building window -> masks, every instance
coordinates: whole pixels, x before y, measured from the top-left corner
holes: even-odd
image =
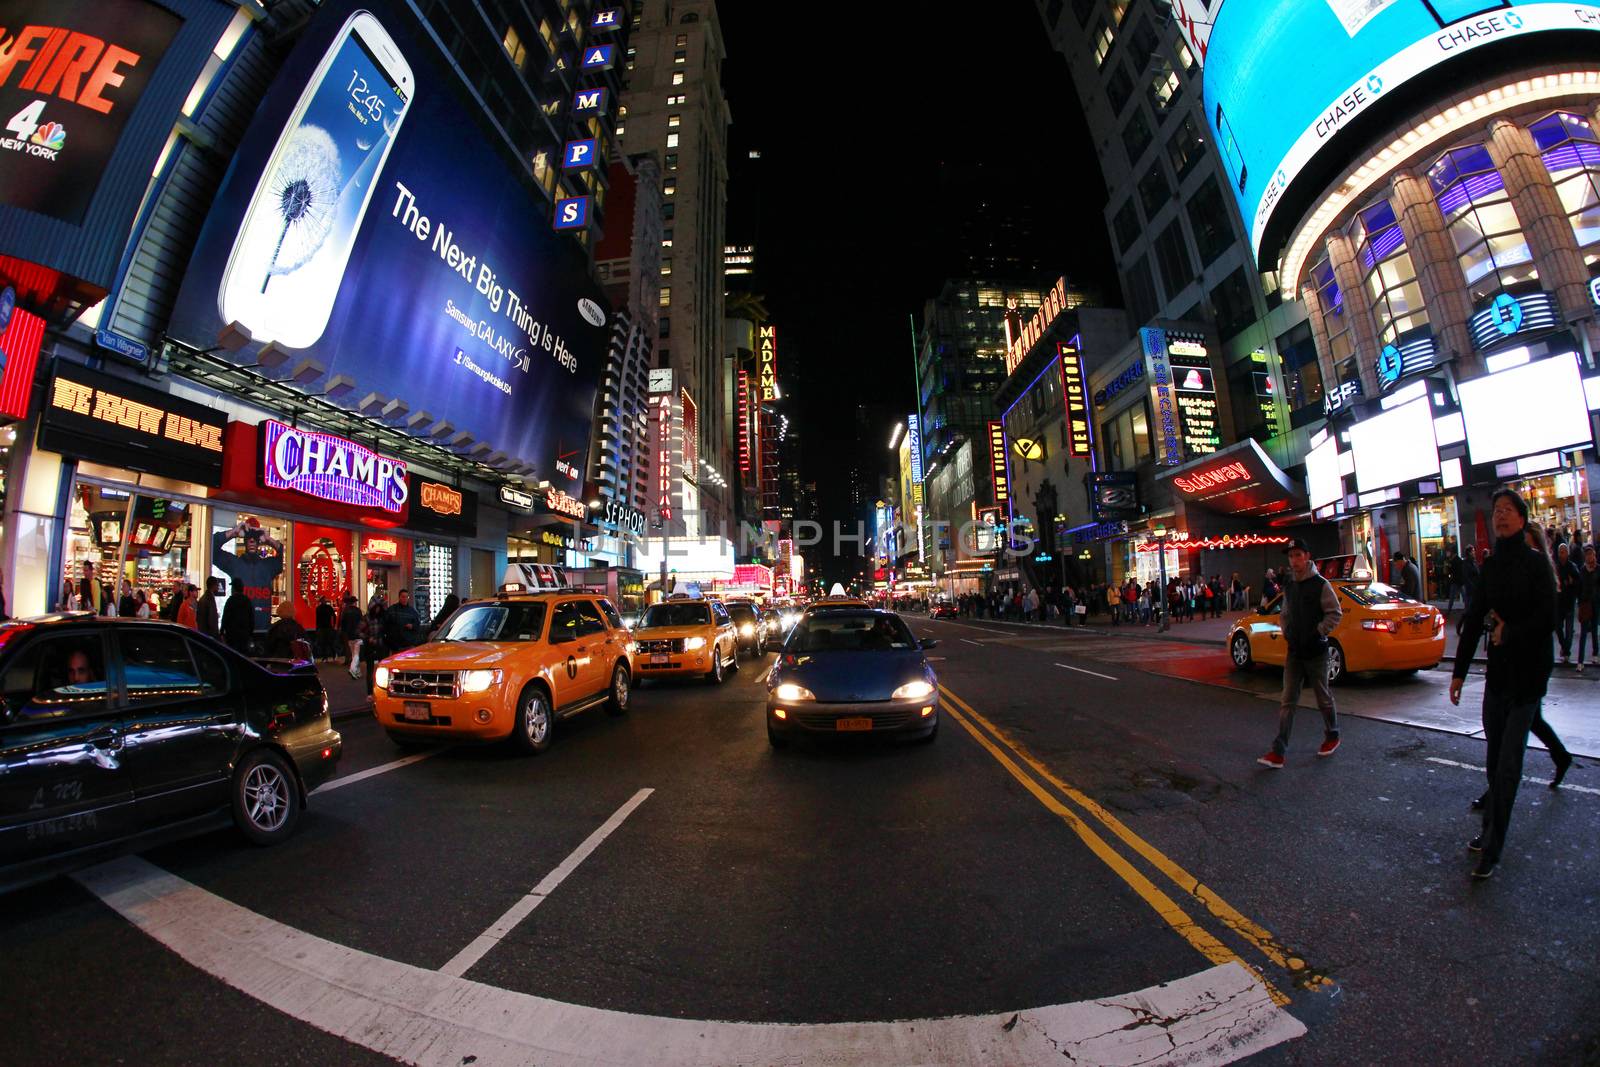
[[[1328,337],[1329,363],[1341,380],[1357,377],[1354,359],[1354,339],[1349,318],[1345,313],[1343,297],[1330,261],[1325,257],[1312,267],[1310,275],[1318,308],[1323,317],[1324,327]]]
[[[1485,146],[1480,144],[1445,152],[1427,172],[1457,252],[1458,258],[1475,301],[1481,300],[1512,285],[1538,277],[1530,251],[1501,178]]]
[[[1168,303],[1172,301],[1194,278],[1193,265],[1183,235],[1180,221],[1175,217],[1156,239],[1154,247],[1158,267]]]
[[[1233,244],[1233,239],[1226,207],[1215,177],[1208,177],[1186,206],[1200,257],[1202,268],[1208,266]]]
[[[1114,31],[1102,22],[1092,37],[1094,56],[1097,66],[1103,65],[1105,59],[1114,44]]]
[[[1114,114],[1120,114],[1133,94],[1134,88],[1133,80],[1127,71],[1125,65],[1118,63],[1107,81],[1107,95]]]
[[[1410,331],[1427,326],[1428,319],[1414,265],[1405,244],[1405,236],[1387,199],[1381,201],[1359,212],[1356,221],[1357,254],[1364,273],[1364,283],[1371,297],[1382,343],[1392,343]]]
[[[669,169],[676,169],[678,161],[678,153],[668,153],[665,157],[665,166]]]
[[[1212,289],[1209,295],[1221,338],[1226,341],[1252,323],[1256,317],[1255,306],[1252,297],[1251,273],[1241,266]]]
[[[514,67],[520,71],[524,68],[526,57],[526,49],[519,35],[514,26],[508,26],[505,31],[502,42],[504,48]]]
[[[625,135],[626,129],[624,124],[619,123],[616,129],[616,135],[619,139]]]
[[[687,34],[678,34],[675,38],[675,47],[686,47],[688,39]]]
[[[663,277],[670,277],[672,273],[672,260],[669,256],[662,259],[659,270],[659,274]]]
[[[1141,108],[1135,107],[1131,112],[1122,132],[1123,142],[1130,166],[1136,167],[1139,160],[1154,139],[1150,125]]]
[[[1114,215],[1113,226],[1120,253],[1125,253],[1139,237],[1141,230],[1137,207],[1130,197]]]
[[[1150,437],[1148,400],[1141,401],[1101,425],[1101,436],[1106,466],[1108,470],[1132,470],[1153,456],[1153,448]]]
[[[685,73],[680,71],[678,72],[673,72],[671,79],[671,85],[675,86],[682,85],[685,79]]]
[[[1152,26],[1149,18],[1141,18],[1132,32],[1130,40],[1131,60],[1140,67],[1146,66],[1155,58],[1160,38]]]
[[[532,173],[536,181],[547,194],[552,194],[556,177],[556,173],[551,161],[551,154],[549,150],[540,150],[533,155],[531,162]]]
[[[662,206],[662,218],[668,220],[673,219],[675,215],[675,203],[667,203]]]
[[[1141,204],[1147,219],[1152,219],[1170,199],[1171,190],[1158,159],[1139,182],[1138,187]]]
[[[668,128],[679,128],[681,125],[681,115],[677,114],[669,114],[667,124]]]
[[[679,146],[679,134],[676,132],[667,133],[666,142],[666,148],[675,148]]]
[[[1182,68],[1188,76],[1192,79],[1200,73],[1200,66],[1180,34],[1175,40],[1176,51]]]
[[[1095,6],[1095,0],[1072,0],[1073,11],[1080,27],[1087,27]]]
[[[1168,141],[1167,148],[1169,160],[1180,182],[1184,179],[1204,157],[1204,139],[1194,114],[1184,114],[1172,138]]]
[[[1149,85],[1148,96],[1152,108],[1158,116],[1163,115],[1173,107],[1181,99],[1181,81],[1169,62],[1164,56],[1157,60]]]
[[[1132,0],[1109,0],[1108,5],[1112,18],[1114,24],[1120,26]]]
[[[670,336],[670,318],[663,316],[658,321],[658,338],[666,338]],[[666,359],[667,353],[661,352],[661,361],[658,365],[663,367],[667,365]]]
[[[1276,345],[1281,357],[1285,382],[1287,407],[1292,412],[1321,405],[1324,394],[1324,386],[1320,363],[1317,359],[1313,333],[1309,322],[1302,322],[1277,338]]]
[[[675,51],[673,60],[675,64],[684,64],[686,61],[686,52],[680,49]]]
[[[1588,120],[1577,114],[1557,112],[1532,124],[1530,130],[1565,209],[1586,264],[1591,267],[1600,259],[1600,154],[1600,143]]]
[[[1132,322],[1136,324],[1146,323],[1155,315],[1159,305],[1149,263],[1149,258],[1146,254],[1140,256],[1129,270],[1123,289],[1127,300]]]
[[[670,197],[674,195],[676,187],[676,178],[669,178],[664,180],[662,188],[663,197]]]
[[[664,308],[671,307],[671,290],[670,286],[662,286],[659,291],[658,306]]]

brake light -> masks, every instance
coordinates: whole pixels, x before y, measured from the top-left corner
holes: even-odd
[[[1445,624],[1445,620],[1442,614],[1435,613],[1433,620],[1433,630],[1435,634],[1442,630]]]
[[[0,650],[12,640],[30,631],[34,628],[33,624],[25,623],[17,623],[0,627]]]
[[[1372,630],[1393,633],[1398,632],[1398,624],[1391,620],[1385,619],[1366,619],[1362,621],[1362,628],[1366,630]]]

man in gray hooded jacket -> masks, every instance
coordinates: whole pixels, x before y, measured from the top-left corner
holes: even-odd
[[[1340,745],[1335,706],[1328,678],[1329,637],[1343,616],[1336,590],[1315,568],[1306,542],[1294,537],[1285,550],[1291,568],[1283,586],[1280,627],[1286,650],[1280,710],[1280,727],[1271,750],[1256,761],[1271,769],[1282,769],[1298,701],[1304,684],[1310,683],[1324,721],[1325,737],[1317,752],[1319,757],[1331,756]]]

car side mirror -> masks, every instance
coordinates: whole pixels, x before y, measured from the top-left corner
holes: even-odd
[[[938,646],[939,640],[935,638],[925,638],[920,640],[920,647],[925,650],[934,648]]]

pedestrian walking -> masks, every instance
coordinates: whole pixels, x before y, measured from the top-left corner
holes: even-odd
[[[1579,635],[1578,640],[1578,656],[1576,670],[1580,673],[1584,671],[1585,648],[1592,647],[1597,660],[1600,660],[1600,636],[1597,632],[1597,627],[1600,623],[1600,554],[1592,543],[1583,547],[1584,563],[1580,571],[1580,582],[1576,612]]]
[[[199,632],[218,640],[223,640],[220,625],[221,611],[218,601],[226,590],[226,580],[219,578],[208,578],[206,582],[206,593],[200,597],[195,605],[196,625]]]
[[[1264,604],[1270,602],[1280,594],[1281,590],[1277,574],[1273,568],[1267,568],[1265,572],[1262,590],[1262,600]]]
[[[1391,568],[1392,584],[1396,586],[1404,597],[1413,600],[1421,600],[1421,580],[1420,571],[1415,563],[1401,551],[1396,551],[1391,558]]]
[[[354,594],[346,594],[340,616],[340,636],[346,647],[346,659],[345,666],[352,679],[359,679],[361,675],[361,658],[365,618]]]
[[[1304,540],[1294,537],[1285,549],[1289,564],[1279,624],[1286,646],[1279,730],[1270,750],[1256,761],[1271,769],[1282,769],[1298,702],[1304,685],[1311,684],[1324,723],[1324,739],[1317,751],[1318,757],[1330,757],[1340,745],[1336,708],[1328,678],[1328,638],[1343,616],[1337,593],[1312,563],[1309,548]]]
[[[220,623],[222,638],[229,646],[244,655],[250,656],[254,633],[255,612],[253,603],[237,583],[233,592],[226,600],[223,606]]]
[[[328,596],[321,595],[315,613],[315,657],[320,661],[328,661],[336,658],[339,639],[337,628],[337,611]]]
[[[182,600],[177,609],[176,620],[178,624],[199,631],[196,607],[198,596],[198,587],[192,584],[186,584],[182,591]]]
[[[1447,600],[1445,609],[1447,613],[1453,608],[1455,600],[1458,595],[1465,597],[1463,584],[1464,564],[1453,543],[1446,546],[1444,553],[1443,568],[1446,585]]]
[[[1562,664],[1569,664],[1574,632],[1575,617],[1581,578],[1578,567],[1572,559],[1569,544],[1564,541],[1556,545],[1554,563],[1557,585],[1557,636],[1560,646]]]
[[[1521,776],[1528,735],[1539,710],[1554,663],[1552,641],[1555,620],[1556,584],[1547,556],[1527,544],[1528,506],[1519,493],[1507,488],[1494,493],[1491,523],[1496,539],[1490,555],[1483,562],[1471,609],[1466,613],[1449,692],[1451,703],[1457,705],[1478,642],[1488,633],[1487,664],[1482,716],[1486,742],[1486,771],[1489,787],[1481,831],[1467,846],[1480,857],[1471,877],[1489,879],[1500,861]]]

